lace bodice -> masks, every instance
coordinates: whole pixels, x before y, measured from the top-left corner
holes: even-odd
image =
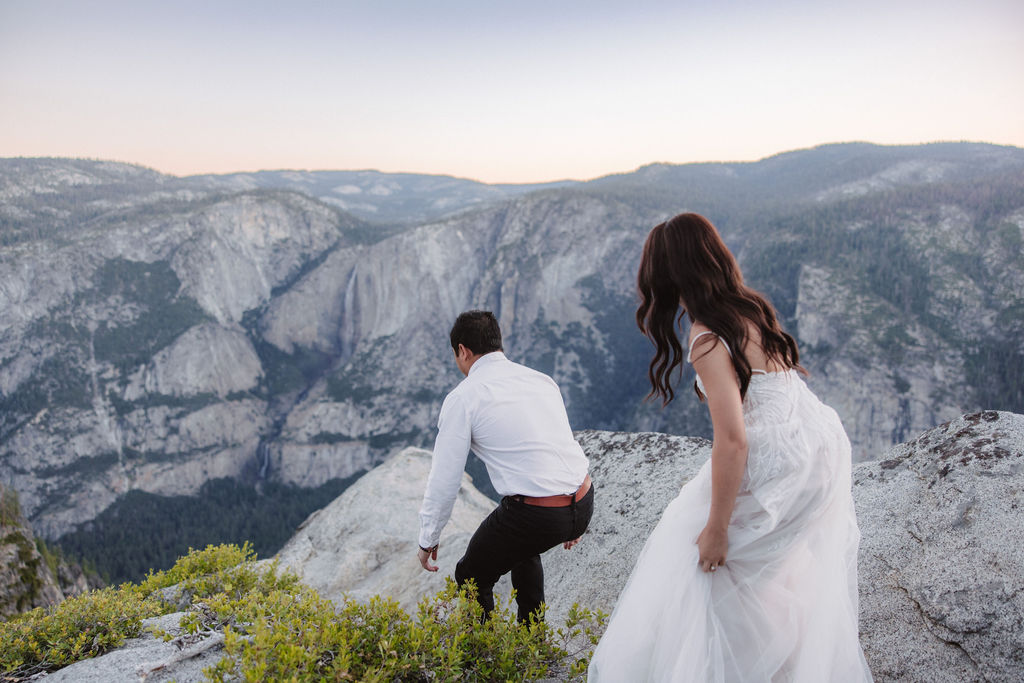
[[[810,466],[808,452],[801,442],[809,437],[845,440],[845,433],[834,411],[819,401],[806,385],[797,370],[775,371],[754,370],[742,406],[748,446],[747,466],[742,488],[752,492],[770,506],[774,497],[787,495],[786,487],[770,486]],[[699,337],[712,332],[704,332],[694,337],[686,359],[691,363],[693,344]],[[698,374],[697,384],[701,391],[707,393]],[[731,353],[728,344],[719,338],[727,350]]]

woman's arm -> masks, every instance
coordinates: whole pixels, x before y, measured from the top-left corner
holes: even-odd
[[[706,335],[698,340],[693,355],[693,366],[703,382],[713,428],[713,440],[711,460],[712,476],[712,497],[708,520],[697,541],[700,553],[700,564],[704,571],[709,571],[725,562],[728,548],[727,530],[746,465],[747,447],[738,379],[724,344],[715,335]]]

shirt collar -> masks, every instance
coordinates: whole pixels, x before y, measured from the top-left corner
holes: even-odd
[[[483,355],[475,361],[469,370],[468,377],[482,365],[488,365],[493,363],[508,360],[502,351],[494,351]]]

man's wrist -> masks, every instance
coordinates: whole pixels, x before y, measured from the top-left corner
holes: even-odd
[[[433,552],[438,549],[438,544],[434,544],[432,547],[428,548],[422,547],[424,546],[419,546],[420,550],[429,554]]]

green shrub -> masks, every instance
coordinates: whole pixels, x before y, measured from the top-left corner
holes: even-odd
[[[67,599],[55,607],[47,609],[39,608],[4,623],[0,623],[0,668],[5,674],[4,680],[18,680],[41,671],[53,671],[79,660],[95,656],[120,645],[128,638],[137,636],[141,631],[141,620],[158,613],[154,605],[142,599],[136,591],[119,588],[105,588]]]
[[[258,601],[232,601],[219,596],[206,605],[208,622],[191,624],[194,630],[225,626],[225,658],[204,672],[215,682],[278,680],[304,681],[341,680],[370,682],[397,681],[486,681],[533,680],[551,675],[554,668],[563,680],[582,677],[599,636],[607,616],[573,607],[565,627],[555,630],[539,619],[521,625],[506,604],[499,604],[486,621],[471,588],[459,590],[449,578],[445,590],[420,602],[415,618],[406,614],[394,600],[374,596],[367,604],[346,600],[339,608],[310,589],[300,586],[296,592],[272,591]]]
[[[195,594],[211,594],[222,590],[228,569],[254,556],[247,545],[242,548],[235,546],[211,546],[201,551],[192,551],[168,571],[152,574],[140,585],[127,584],[87,592],[48,608],[38,608],[0,624],[0,670],[4,675],[3,680],[20,680],[40,671],[53,671],[77,661],[101,654],[140,634],[142,619],[167,612],[169,607],[157,597],[156,590],[180,583],[188,585]],[[252,567],[250,561],[241,567]]]
[[[167,571],[151,572],[143,582],[89,592],[49,609],[37,609],[0,625],[0,670],[4,681],[17,681],[42,671],[52,671],[82,659],[98,655],[141,633],[143,619],[172,611],[178,594],[187,596],[192,603],[180,625],[191,642],[223,629],[225,657],[204,672],[210,681],[327,680],[374,682],[395,681],[488,681],[529,680],[555,675],[562,679],[577,679],[584,674],[592,648],[596,644],[607,615],[572,608],[564,628],[554,629],[541,619],[519,624],[507,603],[499,603],[486,621],[471,587],[460,589],[449,579],[443,591],[420,602],[415,617],[408,614],[392,599],[376,597],[365,604],[346,599],[339,607],[302,584],[293,573],[279,572],[276,562],[259,566],[250,545],[223,545],[190,552]],[[176,595],[170,599],[162,594],[173,585]],[[168,641],[173,636],[157,631]]]
[[[198,589],[205,594],[213,594],[215,588],[224,578],[225,571],[255,561],[255,554],[248,542],[241,547],[232,544],[210,545],[200,551],[189,549],[188,554],[182,557],[168,570],[150,573],[135,589],[139,592],[147,596],[157,590],[188,582],[191,589]]]

